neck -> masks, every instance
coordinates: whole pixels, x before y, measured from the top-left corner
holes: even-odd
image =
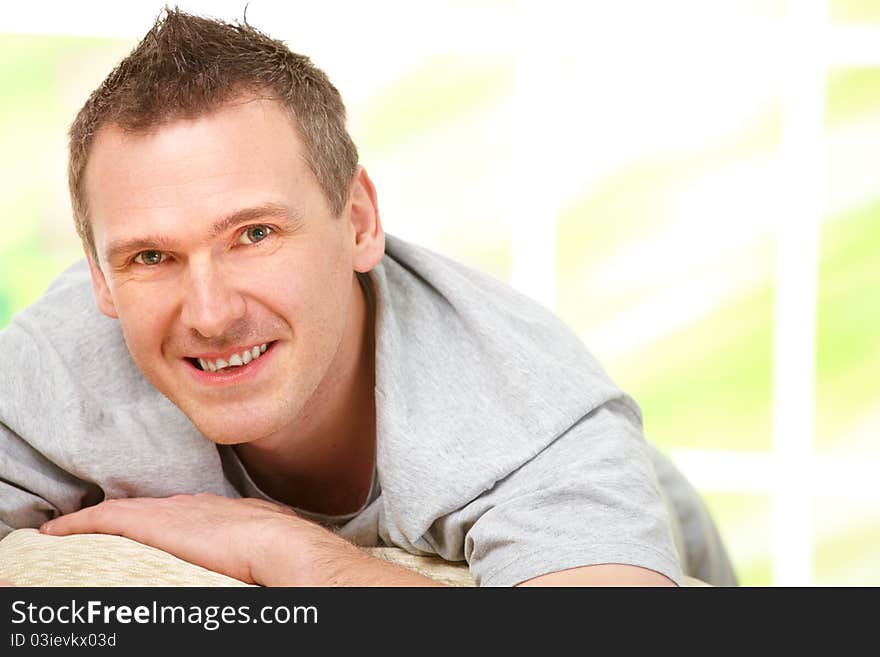
[[[375,464],[375,358],[374,317],[360,283],[354,278],[352,318],[333,369],[335,374],[326,378],[303,409],[296,426],[260,440],[235,446],[237,454],[253,480],[265,493],[286,504],[315,513],[338,515],[353,512],[362,506],[368,496]]]

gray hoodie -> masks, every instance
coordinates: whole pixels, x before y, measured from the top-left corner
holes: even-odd
[[[681,584],[683,572],[714,584],[735,584],[732,568],[714,526],[699,497],[670,463],[644,441],[638,405],[614,385],[575,335],[552,313],[500,282],[429,251],[387,235],[386,255],[369,276],[376,307],[376,469],[372,494],[362,510],[341,518],[303,513],[360,545],[395,545],[417,554],[436,554],[450,561],[466,560],[479,585],[508,586],[541,574],[592,563],[621,563],[650,568]],[[145,380],[129,356],[118,322],[100,315],[93,300],[87,267],[81,261],[63,273],[37,302],[17,315],[0,334],[0,519],[0,537],[13,528],[38,526],[45,520],[109,498],[204,492],[271,499],[256,487],[231,448],[217,446],[200,434],[186,416]]]

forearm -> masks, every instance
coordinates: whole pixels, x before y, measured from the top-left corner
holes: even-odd
[[[307,528],[298,524],[279,529],[276,537],[265,546],[258,561],[253,566],[254,579],[263,585],[271,586],[411,587],[444,586],[439,582],[397,565],[369,555],[343,539],[316,525]]]
[[[51,521],[41,527],[42,532],[58,536],[81,533],[101,533],[121,535],[170,553],[192,563],[246,582],[267,586],[441,586],[438,582],[371,556],[328,530],[293,513],[289,508],[263,500],[227,498],[209,494],[173,496],[169,498],[134,498],[110,500]]]

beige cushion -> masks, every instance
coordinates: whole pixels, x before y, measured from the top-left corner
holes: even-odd
[[[119,536],[92,534],[86,534],[57,537],[40,534],[36,529],[21,529],[8,534],[0,543],[0,580],[7,580],[19,586],[87,586],[91,587],[120,586],[248,586],[240,581],[187,562],[165,552]]]
[[[168,553],[119,536],[88,534],[59,537],[44,535],[33,529],[20,529],[11,533],[0,542],[0,580],[7,580],[19,586],[69,586],[73,587],[148,586],[249,586],[240,581],[184,561]],[[407,568],[451,586],[474,586],[474,581],[465,564],[447,562],[438,557],[415,556],[397,548],[364,548],[372,555]],[[688,578],[688,585],[707,586],[698,580]]]
[[[249,586],[243,582],[184,561],[168,553],[123,537],[97,534],[84,534],[59,537],[40,534],[36,529],[20,529],[8,534],[0,543],[0,578],[20,586],[86,586],[90,587],[129,586]],[[436,557],[418,557],[396,548],[365,548],[367,552],[385,560],[396,563],[451,586],[473,586],[474,582],[466,566],[452,564]]]
[[[420,556],[411,554],[399,548],[383,547],[365,548],[366,551],[374,556],[399,565],[450,586],[475,586],[475,582],[464,562],[448,562],[439,557],[433,556]]]

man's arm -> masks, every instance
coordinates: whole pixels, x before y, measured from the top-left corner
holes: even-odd
[[[442,586],[438,582],[407,569],[370,556],[330,531],[297,516],[290,509],[266,501],[250,499],[231,499],[208,494],[155,498],[110,500],[44,524],[40,531],[56,536],[80,533],[101,533],[121,535],[171,553],[183,559],[246,582],[269,586]],[[519,586],[675,586],[671,580],[649,569],[621,564],[605,564],[568,569],[539,576],[523,582]]]
[[[109,500],[46,523],[40,528],[43,533],[57,536],[84,533],[101,533],[123,536],[173,554],[187,561],[246,582],[268,586],[442,586],[438,582],[396,565],[368,555],[342,538],[316,524],[301,518],[288,508],[262,500],[248,499],[232,499],[209,494],[175,496],[168,498],[141,498]]]
[[[665,576],[649,569],[625,564],[602,564],[573,568],[543,575],[522,582],[516,586],[539,587],[543,586],[556,587],[583,586],[633,586],[637,587],[658,586],[677,586],[674,582]]]
[[[494,486],[430,527],[432,542],[448,552],[455,547],[464,531],[464,555],[479,580],[488,586],[543,585],[667,585],[682,582],[680,564],[673,537],[671,511],[664,503],[637,419],[614,399],[584,417],[535,456],[507,476],[499,479]]]

